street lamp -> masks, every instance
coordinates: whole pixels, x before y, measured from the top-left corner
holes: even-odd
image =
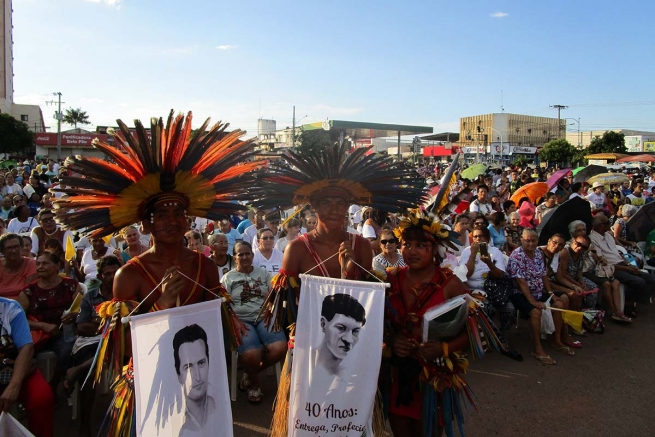
[[[504,163],[503,158],[503,137],[501,132],[491,127],[491,130],[499,134],[500,138],[500,144],[501,148],[500,151],[501,159],[501,163],[505,164]]]
[[[573,118],[565,118],[565,120],[572,120],[576,122],[577,122],[578,128],[578,148],[581,148],[581,137],[580,122],[580,118],[577,119]],[[572,125],[574,125],[574,123],[569,124]]]

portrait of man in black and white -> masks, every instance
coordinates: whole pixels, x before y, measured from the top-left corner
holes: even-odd
[[[343,362],[356,345],[359,339],[361,329],[366,324],[366,311],[358,300],[346,294],[334,294],[324,298],[322,304],[320,322],[323,335],[322,341],[316,352],[316,363],[326,369],[329,374],[337,376],[344,367]]]
[[[184,422],[179,434],[180,437],[203,435],[211,435],[211,429],[204,429],[209,417],[214,413],[216,406],[214,399],[208,394],[209,378],[209,347],[205,330],[197,324],[193,324],[180,329],[173,338],[173,349],[175,368],[179,383],[182,385],[185,409]]]

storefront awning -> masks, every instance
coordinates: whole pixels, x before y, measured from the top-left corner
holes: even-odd
[[[436,157],[447,156],[451,156],[453,153],[452,147],[451,149],[447,149],[443,146],[431,146],[423,148],[423,156],[430,157],[428,156]]]

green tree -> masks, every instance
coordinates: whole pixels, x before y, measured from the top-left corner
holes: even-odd
[[[625,145],[625,134],[612,131],[607,131],[601,137],[597,136],[592,139],[590,144],[586,149],[586,154],[607,153],[626,153],[627,149]]]
[[[333,143],[330,137],[329,132],[322,129],[317,129],[313,130],[303,131],[297,139],[297,143],[299,143],[295,149],[299,153],[310,153],[315,150],[332,146]]]
[[[549,142],[540,150],[539,155],[541,161],[566,165],[566,163],[573,162],[573,158],[579,150],[565,139],[556,139]]]
[[[77,124],[87,125],[92,123],[88,122],[89,117],[86,112],[81,110],[81,108],[74,109],[70,108],[66,110],[63,118],[63,122],[67,124],[72,125],[77,129]]]
[[[528,163],[528,159],[524,156],[522,155],[518,155],[517,157],[513,159],[512,164],[516,166],[524,168]]]
[[[20,152],[31,148],[34,143],[33,134],[28,128],[27,124],[14,118],[10,115],[5,113],[0,113],[0,153],[5,153]]]

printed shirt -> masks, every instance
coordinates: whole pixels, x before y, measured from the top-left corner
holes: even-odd
[[[471,212],[479,212],[485,215],[487,215],[494,211],[490,203],[480,203],[477,199],[470,203],[469,210]]]
[[[586,196],[586,200],[588,200],[592,205],[592,209],[603,209],[606,199],[604,192],[599,195],[593,192],[592,193]]]
[[[39,321],[52,324],[60,324],[63,313],[70,308],[77,290],[77,281],[70,278],[64,277],[59,284],[49,289],[44,289],[39,286],[37,281],[32,282],[24,291],[29,300],[29,313]]]
[[[540,251],[536,250],[533,258],[528,257],[521,246],[510,254],[506,272],[513,278],[519,278],[526,281],[532,295],[537,299],[542,296],[544,288],[543,277],[547,274],[544,262],[543,256]]]
[[[626,197],[630,200],[631,205],[638,206],[643,206],[646,202],[646,197],[642,195],[638,197],[633,194],[631,194]]]
[[[253,270],[248,274],[240,272],[235,269],[231,270],[222,277],[221,282],[231,296],[233,301],[235,312],[240,319],[247,322],[254,322],[259,313],[269,289],[273,275],[263,267],[253,266]]]

